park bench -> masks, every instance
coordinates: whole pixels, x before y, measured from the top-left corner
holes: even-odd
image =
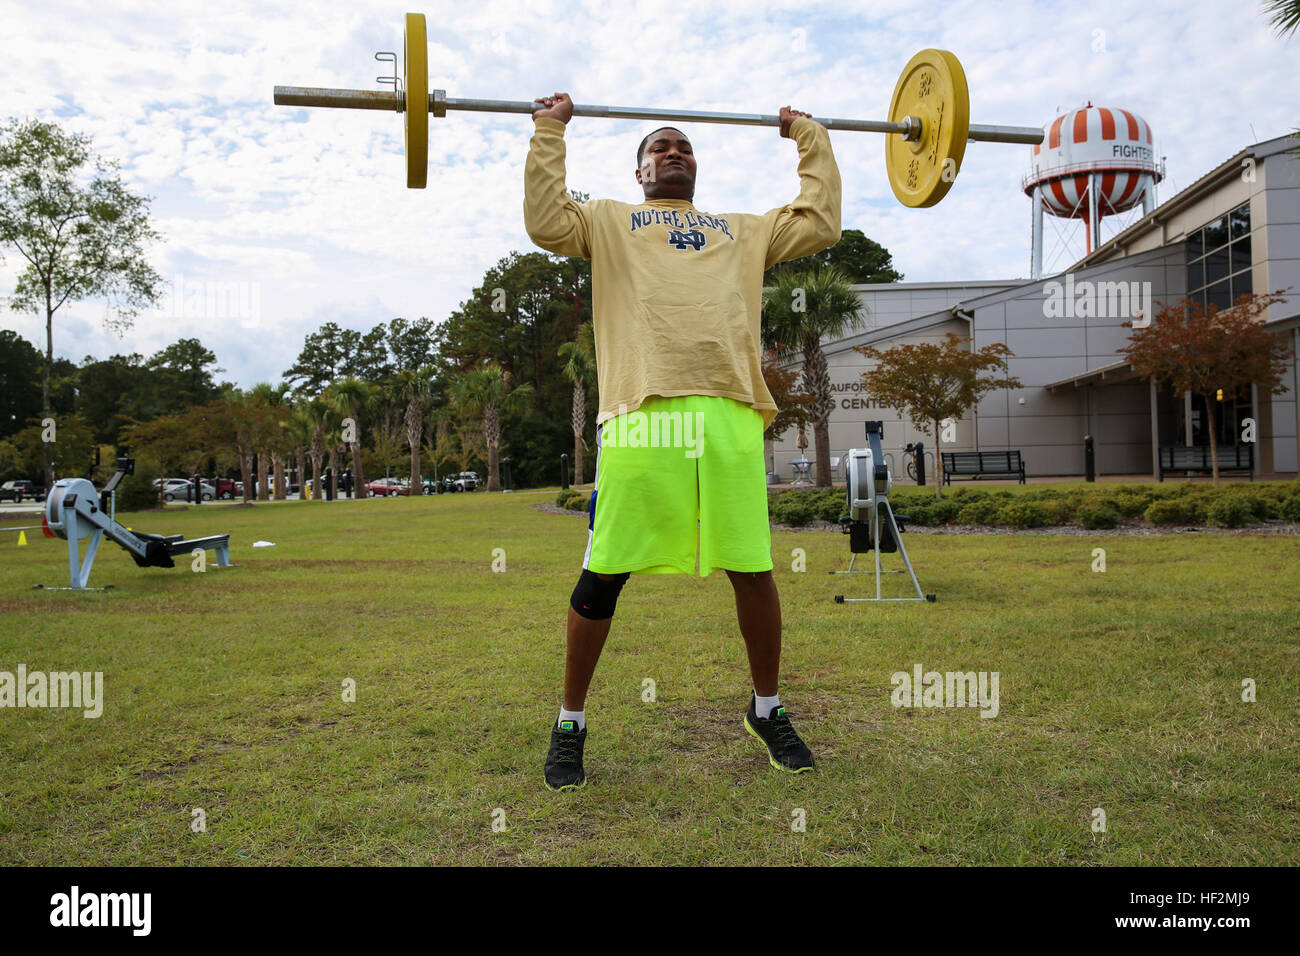
[[[1168,446],[1159,448],[1160,471],[1158,479],[1163,482],[1165,472],[1197,472],[1212,473],[1213,467],[1209,445],[1199,446]],[[1253,482],[1254,460],[1254,443],[1242,443],[1237,445],[1219,446],[1217,452],[1220,472],[1248,472]]]
[[[1018,450],[1001,451],[941,452],[945,484],[950,484],[953,476],[964,476],[976,480],[985,476],[1007,475],[1018,476],[1020,484],[1026,483],[1024,462]]]

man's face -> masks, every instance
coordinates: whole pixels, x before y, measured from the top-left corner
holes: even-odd
[[[663,128],[652,133],[645,146],[640,166],[636,173],[638,182],[642,185],[646,199],[693,199],[696,174],[696,162],[690,142],[683,133],[673,128]]]

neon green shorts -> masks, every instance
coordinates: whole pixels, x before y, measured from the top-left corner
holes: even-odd
[[[731,398],[691,395],[674,397],[649,396],[638,409],[607,420],[598,431],[595,487],[589,504],[589,539],[582,567],[596,573],[696,573],[705,578],[714,569],[755,572],[773,569],[767,498],[762,416],[758,411]]]

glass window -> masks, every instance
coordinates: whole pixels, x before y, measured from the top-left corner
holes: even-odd
[[[1234,303],[1236,298],[1244,294],[1249,294],[1253,293],[1253,286],[1252,271],[1247,270],[1231,277],[1231,292]]]
[[[1228,281],[1224,280],[1207,288],[1206,293],[1206,299],[1207,307],[1210,305],[1216,305],[1221,309],[1226,309],[1232,304],[1231,295]]]
[[[1204,241],[1206,250],[1212,250],[1227,243],[1229,238],[1226,217],[1221,217],[1207,225],[1204,230]]]
[[[1227,277],[1229,273],[1229,253],[1227,248],[1222,248],[1205,257],[1205,266],[1206,284],[1212,284]]]
[[[1250,267],[1251,261],[1250,236],[1246,236],[1241,239],[1233,242],[1230,247],[1230,269],[1234,272]]]
[[[1249,202],[1230,213],[1229,218],[1231,238],[1235,239],[1248,234],[1250,230],[1250,221]]]
[[[1204,277],[1204,260],[1198,260],[1187,265],[1186,291],[1189,295],[1196,290],[1204,286],[1205,282]]]
[[[1186,253],[1185,258],[1189,261],[1200,257],[1204,252],[1202,231],[1198,229],[1187,238],[1186,243]]]

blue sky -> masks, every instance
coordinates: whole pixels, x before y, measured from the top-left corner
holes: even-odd
[[[1254,0],[1111,2],[800,2],[426,3],[409,8],[365,2],[126,3],[0,0],[0,117],[39,117],[91,135],[98,152],[118,160],[130,188],[152,198],[152,215],[164,239],[150,250],[152,263],[173,288],[206,283],[254,291],[258,315],[242,321],[186,318],[180,308],[142,314],[121,338],[105,328],[105,303],[69,303],[56,315],[55,352],[70,359],[137,351],[147,355],[183,336],[195,335],[216,352],[226,377],[244,386],[279,380],[309,333],[328,320],[362,330],[397,316],[442,319],[467,297],[486,269],[511,250],[533,250],[522,225],[522,173],[532,122],[528,117],[457,113],[432,123],[428,189],[405,190],[400,114],[275,107],[274,84],[376,89],[376,50],[400,50],[405,9],[424,11],[429,21],[431,86],[460,97],[524,99],[565,89],[579,102],[763,112],[787,103],[820,115],[883,119],[898,72],[916,49],[939,46],[956,52],[968,74],[973,122],[1039,126],[1085,101],[1126,108],[1150,121],[1168,170],[1159,197],[1167,199],[1239,149],[1300,126],[1300,38],[1276,40]],[[971,143],[956,185],[940,205],[924,211],[900,207],[887,186],[880,135],[836,132],[832,138],[844,183],[843,223],[885,244],[908,281],[1003,279],[1028,275],[1030,204],[1020,189],[1030,147]],[[762,212],[797,195],[796,148],[772,129],[688,126],[699,163],[696,206],[711,213]],[[631,156],[650,123],[576,119],[568,127],[568,185],[597,197],[638,200]],[[44,346],[43,318],[12,312],[0,298],[0,324]],[[21,259],[11,250],[0,264],[0,297],[11,292]],[[1063,270],[1072,259],[1049,225],[1047,266]],[[1065,234],[1078,246],[1081,227],[1070,223]]]

